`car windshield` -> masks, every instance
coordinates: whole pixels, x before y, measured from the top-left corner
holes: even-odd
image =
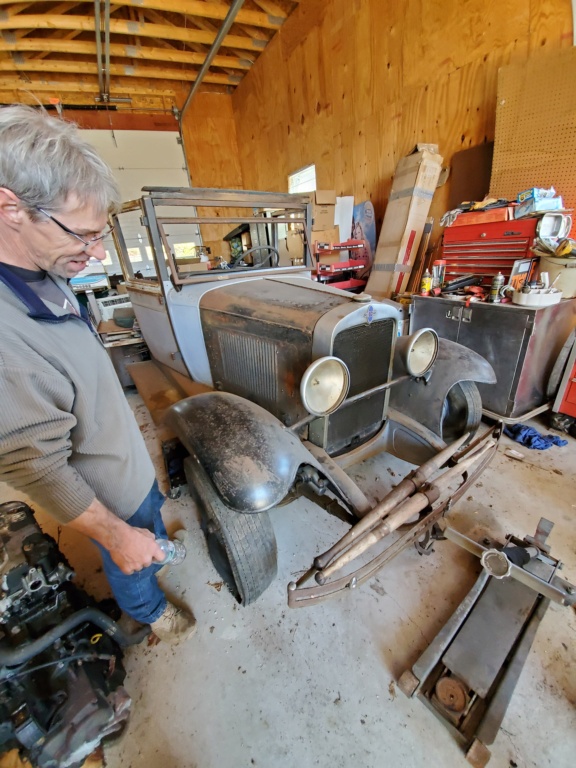
[[[115,221],[118,230],[117,243],[126,276],[130,279],[170,280],[175,286],[247,273],[274,270],[310,269],[311,264],[308,223],[308,198],[300,195],[236,192],[236,198],[223,199],[224,190],[201,190],[205,197],[198,196],[196,190],[179,190],[178,194],[166,190],[158,193],[152,190],[150,196],[126,205]]]

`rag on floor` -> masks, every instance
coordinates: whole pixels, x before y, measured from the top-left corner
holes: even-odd
[[[514,440],[531,449],[542,450],[548,450],[552,445],[563,446],[567,445],[568,441],[551,434],[545,435],[540,434],[536,429],[522,424],[514,424],[505,428],[503,432]]]

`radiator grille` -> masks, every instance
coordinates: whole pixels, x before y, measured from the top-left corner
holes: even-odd
[[[394,319],[388,318],[363,325],[356,326],[344,330],[336,336],[333,346],[333,354],[343,360],[348,365],[351,375],[350,396],[388,381],[392,343],[395,326]]]
[[[227,331],[218,334],[218,341],[220,348],[225,381],[223,382],[225,390],[253,400],[256,395],[257,401],[276,404],[278,400],[278,387],[279,379],[277,359],[277,347],[275,343],[249,335]]]
[[[389,376],[392,348],[395,331],[395,323],[393,319],[388,318],[365,325],[356,326],[343,331],[334,339],[333,354],[341,359],[348,365],[351,377],[350,390],[351,396],[386,382]],[[374,434],[383,422],[386,392],[378,393],[342,409],[328,418],[325,449],[331,454],[337,453],[363,442]]]

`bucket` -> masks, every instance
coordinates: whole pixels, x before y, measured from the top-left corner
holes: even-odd
[[[565,259],[554,257],[540,256],[540,272],[549,272],[550,285],[558,277],[554,287],[562,292],[564,298],[571,298],[576,297],[576,258]]]

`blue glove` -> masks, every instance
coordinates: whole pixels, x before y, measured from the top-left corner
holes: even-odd
[[[543,435],[533,428],[522,424],[515,424],[505,428],[503,432],[517,442],[531,449],[540,450],[548,450],[552,445],[563,446],[567,445],[568,441],[553,435]]]

